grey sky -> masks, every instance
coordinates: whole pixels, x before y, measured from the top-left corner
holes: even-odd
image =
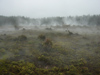
[[[48,17],[63,16],[67,16],[71,15],[72,16],[81,15],[85,15],[92,14],[90,15],[96,14],[100,14],[100,0],[0,0],[0,15],[11,16],[24,16],[34,18]]]

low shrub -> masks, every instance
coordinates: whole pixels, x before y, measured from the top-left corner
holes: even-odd
[[[52,28],[44,28],[47,30],[52,30]]]
[[[42,34],[38,36],[39,39],[44,40],[46,39],[46,36]]]
[[[68,30],[68,34],[70,35],[74,35],[73,34],[72,32]]]
[[[51,40],[47,38],[44,42],[44,45],[47,46],[52,46],[52,41]]]
[[[21,41],[26,41],[27,39],[28,38],[24,35],[20,35],[19,37],[18,35],[18,40]]]

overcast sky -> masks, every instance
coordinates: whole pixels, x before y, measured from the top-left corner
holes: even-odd
[[[34,18],[48,17],[63,16],[67,16],[72,15],[70,16],[83,15],[88,15],[88,14],[92,15],[96,14],[100,14],[100,0],[0,0],[0,15],[9,16],[24,16]]]

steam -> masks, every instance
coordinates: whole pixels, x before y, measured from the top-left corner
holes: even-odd
[[[63,17],[52,17],[42,18],[38,18],[34,19],[36,18],[32,18],[21,16],[15,16],[17,17],[13,16],[9,17],[5,16],[0,16],[0,27],[1,31],[3,28],[1,27],[7,28],[7,30],[13,29],[14,30],[19,30],[24,28],[27,29],[36,29],[51,28],[53,27],[58,28],[56,27],[61,28],[67,28],[67,29],[71,26],[88,26],[86,27],[91,26],[100,26],[100,15],[84,15],[82,16],[75,16],[71,17],[73,16]],[[70,29],[73,30],[73,28]],[[75,29],[78,30],[80,29]]]

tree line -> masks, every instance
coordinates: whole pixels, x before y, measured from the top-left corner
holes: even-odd
[[[90,15],[76,16],[61,17],[51,17],[37,18],[32,18],[21,16],[8,16],[10,17],[6,16],[2,16],[1,14],[0,19],[0,26],[7,25],[15,25],[13,26],[22,25],[92,25],[93,26],[94,25],[99,26],[100,24],[100,15]]]

